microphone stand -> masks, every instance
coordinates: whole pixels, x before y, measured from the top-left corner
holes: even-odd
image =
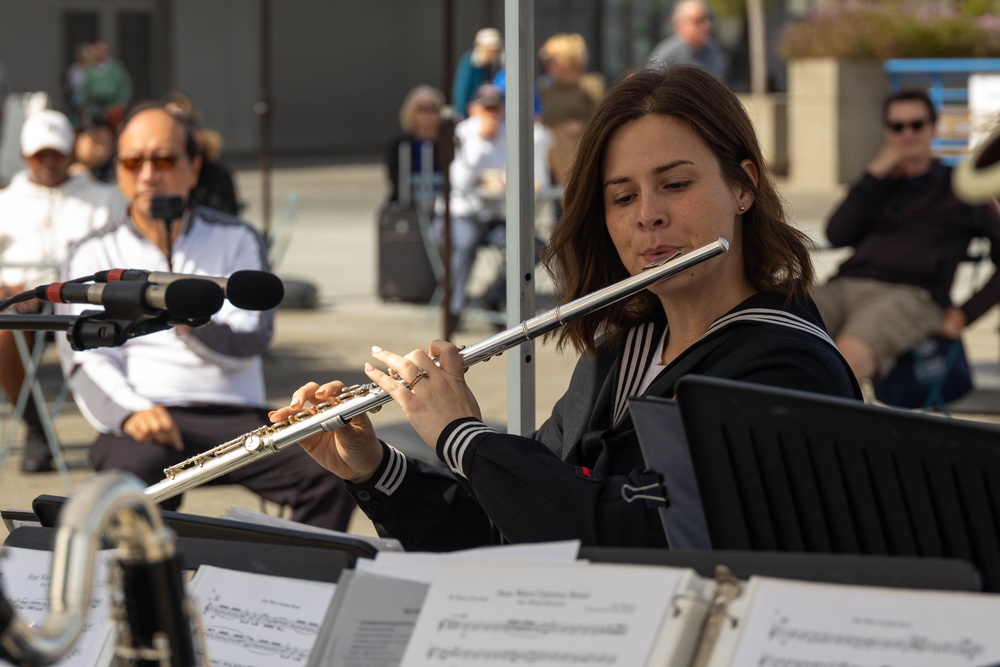
[[[210,317],[188,319],[175,316],[164,310],[153,309],[144,304],[143,293],[147,285],[139,281],[123,281],[110,284],[104,289],[103,310],[85,310],[80,315],[0,314],[0,328],[41,331],[67,331],[67,336],[73,349],[78,351],[102,347],[120,346],[130,338],[157,332],[179,325],[197,327],[208,323]]]
[[[107,311],[87,310],[78,316],[60,315],[20,315],[0,314],[0,329],[9,330],[52,331],[66,331],[72,348],[78,351],[102,347],[117,347],[134,337],[154,333],[182,325],[194,328],[206,324],[210,318],[181,320],[174,318],[168,313],[157,315],[143,315],[137,318],[129,317],[116,317]]]

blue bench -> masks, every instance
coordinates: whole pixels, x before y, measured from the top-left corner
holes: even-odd
[[[965,120],[952,127],[947,127],[939,121],[939,136],[935,138],[933,148],[941,157],[942,161],[953,166],[960,162],[968,147],[969,130],[968,119],[968,77],[974,73],[1000,73],[1000,58],[931,58],[927,59],[889,59],[884,62],[884,70],[888,78],[890,93],[918,86],[924,86],[940,117],[947,118],[957,111]]]

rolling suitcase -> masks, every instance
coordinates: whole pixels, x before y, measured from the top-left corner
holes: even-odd
[[[418,211],[412,207],[402,207],[390,202],[380,211],[378,225],[378,296],[385,301],[401,301],[419,303],[429,303],[438,284],[425,244]]]

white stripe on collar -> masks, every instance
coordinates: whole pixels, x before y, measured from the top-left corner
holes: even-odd
[[[630,329],[626,338],[616,385],[613,418],[612,424],[616,424],[625,415],[627,408],[627,399],[634,394],[651,362],[651,355],[657,341],[653,337],[654,323],[647,323]],[[805,319],[785,311],[766,308],[752,308],[723,316],[714,322],[695,344],[724,328],[730,325],[742,322],[754,322],[779,325],[806,332],[822,340],[835,349],[836,345],[826,331],[821,327]]]
[[[724,316],[716,321],[701,337],[702,339],[712,334],[716,331],[734,322],[747,321],[776,324],[804,331],[811,334],[835,347],[835,343],[824,329],[800,317],[784,311],[764,308],[753,308]]]
[[[640,384],[645,372],[651,362],[651,355],[656,352],[654,348],[657,341],[653,335],[654,323],[648,323],[629,329],[623,350],[622,360],[617,379],[612,423],[616,424],[625,414],[627,410],[627,398],[635,394]]]

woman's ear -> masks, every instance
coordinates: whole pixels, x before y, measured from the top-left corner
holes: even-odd
[[[752,190],[740,187],[737,196],[737,200],[741,213],[750,208],[754,200],[754,194]],[[758,183],[759,174],[757,166],[753,161],[746,159],[739,164],[748,176],[755,187]]]

